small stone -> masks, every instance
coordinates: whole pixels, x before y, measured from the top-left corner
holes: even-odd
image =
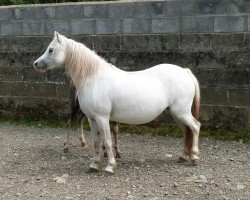
[[[127,194],[130,195],[132,193],[129,191],[127,191]]]
[[[19,155],[17,153],[13,153],[15,154],[13,155],[17,157]]]
[[[179,186],[178,183],[175,182],[174,185],[175,188]]]
[[[40,127],[43,125],[39,124],[37,125]]]
[[[60,137],[58,136],[53,137],[56,139],[60,139]],[[66,198],[66,197],[65,196],[65,198]]]
[[[140,162],[143,163],[145,162],[145,159],[140,159]]]
[[[173,157],[172,154],[166,154],[165,157],[168,158],[172,158]]]
[[[64,157],[61,157],[62,160],[66,160],[68,158]]]
[[[74,199],[74,197],[66,196],[65,199]]]
[[[244,189],[246,187],[243,185],[238,183],[236,187],[236,190],[239,191]]]
[[[21,196],[23,194],[19,193],[16,193],[16,196]]]
[[[207,183],[208,182],[206,177],[204,175],[200,175],[198,180],[194,181],[197,183]]]
[[[189,195],[189,192],[185,192],[185,195]]]
[[[229,161],[234,161],[234,159],[233,158],[229,158]]]
[[[173,193],[174,195],[178,195],[178,193],[176,192]]]
[[[164,185],[162,184],[160,184],[160,187],[164,187]]]

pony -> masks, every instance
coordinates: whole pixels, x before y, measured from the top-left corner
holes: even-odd
[[[70,88],[70,110],[71,110],[69,119],[68,120],[66,125],[67,129],[67,130],[63,147],[65,153],[67,153],[69,151],[70,141],[69,139],[70,135],[70,131],[72,126],[72,122],[76,116],[77,120],[79,136],[79,139],[81,144],[84,149],[88,149],[88,148],[83,132],[83,123],[85,116],[83,112],[81,110],[79,105],[79,101],[77,95],[76,88],[73,84]],[[118,136],[119,130],[118,123],[113,123],[112,126],[112,131],[114,136],[114,140],[115,146],[114,145],[115,153],[116,153],[115,156],[116,158],[120,158],[121,157],[121,153],[119,147]],[[104,157],[107,157],[107,154],[104,143],[103,145]]]
[[[183,152],[178,159],[179,163],[190,159],[192,165],[196,165],[200,158],[200,154],[198,146],[199,133],[201,124],[198,120],[200,111],[200,90],[198,81],[189,68],[184,68],[170,64],[160,64],[141,71],[127,72],[117,68],[103,59],[83,44],[77,42],[62,35],[55,31],[53,39],[44,53],[33,64],[36,71],[42,73],[46,71],[57,67],[64,66],[76,87],[80,108],[87,118],[90,125],[94,149],[92,162],[89,167],[90,172],[100,171],[101,161],[99,146],[101,133],[108,156],[108,164],[103,170],[112,174],[117,166],[115,158],[112,149],[112,144],[109,121],[127,124],[144,124],[150,122],[167,109],[170,111],[177,123],[182,129],[184,136],[184,148]]]

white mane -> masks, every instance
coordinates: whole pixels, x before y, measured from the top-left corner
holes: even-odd
[[[93,77],[98,71],[100,67],[101,63],[106,62],[105,60],[100,57],[94,52],[92,51],[84,45],[73,40],[69,39],[67,39],[67,53],[65,63],[67,69],[68,67],[69,74],[73,81],[77,89],[79,89],[85,82],[87,80]]]

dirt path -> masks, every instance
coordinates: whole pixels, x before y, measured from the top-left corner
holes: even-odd
[[[45,128],[21,126],[6,125],[0,124],[0,199],[33,199],[137,199],[250,199],[250,145],[233,142],[227,142],[217,141],[206,138],[201,138],[200,143],[200,148],[203,154],[203,159],[199,166],[193,168],[188,164],[176,164],[177,154],[181,151],[182,141],[176,138],[156,136],[145,136],[132,135],[123,133],[120,137],[122,154],[122,158],[117,160],[118,164],[118,168],[113,176],[108,176],[102,172],[94,174],[88,174],[86,172],[90,163],[91,151],[83,151],[79,143],[77,134],[74,130],[72,134],[72,144],[69,154],[64,154],[62,150],[63,136],[65,130],[57,128]],[[90,139],[90,134],[86,133],[88,143],[91,144]],[[104,163],[108,161],[105,158]],[[57,183],[61,181],[66,183]]]

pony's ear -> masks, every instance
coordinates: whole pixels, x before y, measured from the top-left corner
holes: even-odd
[[[57,39],[58,43],[61,43],[61,39],[60,35],[56,30],[54,33],[54,37]]]

